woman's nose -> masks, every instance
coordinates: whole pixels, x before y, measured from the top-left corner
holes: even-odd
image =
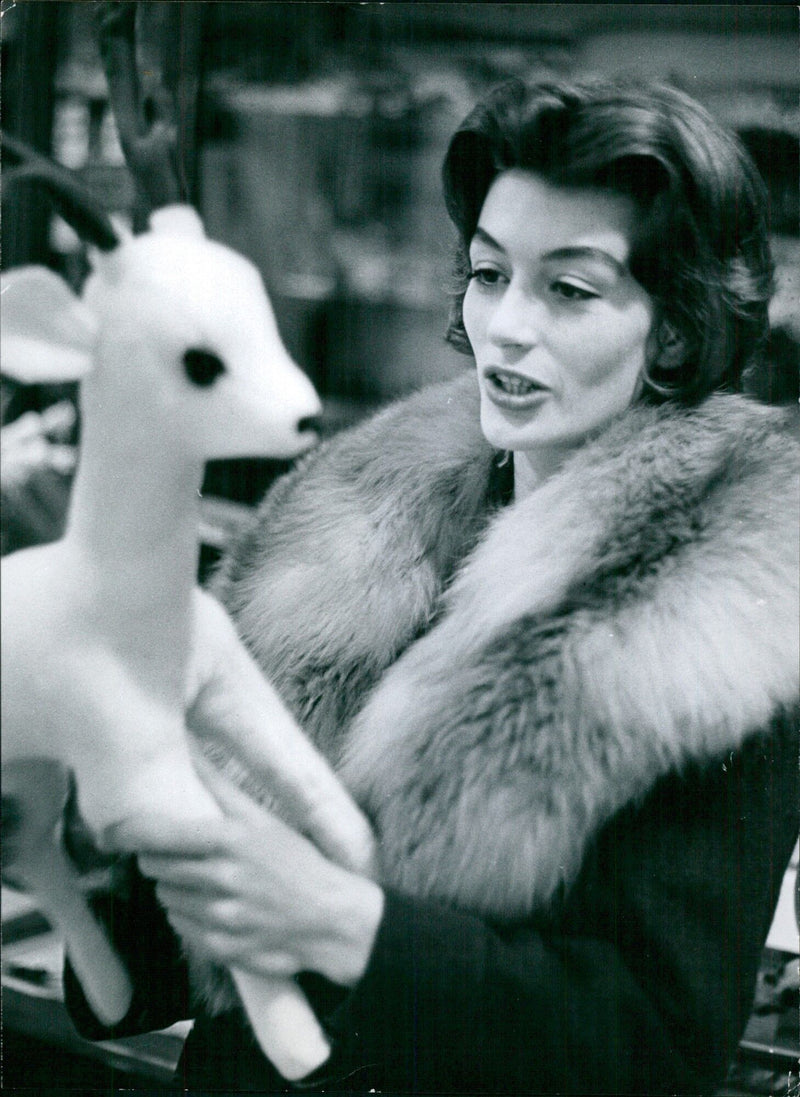
[[[540,338],[544,318],[542,303],[532,295],[527,293],[512,281],[496,305],[488,321],[486,332],[488,340],[498,346],[514,346],[526,348],[535,344]]]

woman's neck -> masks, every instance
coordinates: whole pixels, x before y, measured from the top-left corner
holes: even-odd
[[[523,498],[539,487],[555,473],[559,470],[571,452],[570,447],[535,450],[514,451],[514,499]]]

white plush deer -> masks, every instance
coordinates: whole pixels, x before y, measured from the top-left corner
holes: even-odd
[[[83,900],[57,835],[68,772],[75,777],[80,814],[97,836],[120,821],[149,812],[196,821],[198,826],[221,812],[194,768],[185,715],[203,690],[213,698],[215,668],[224,662],[241,686],[241,708],[231,719],[244,754],[273,774],[278,801],[300,826],[305,806],[325,804],[323,816],[308,824],[317,841],[342,862],[363,868],[371,850],[367,825],[246,654],[222,608],[196,588],[199,491],[206,459],[242,455],[295,456],[314,440],[303,424],[320,410],[316,392],[285,352],[258,271],[243,257],[205,237],[198,215],[188,206],[174,205],[153,214],[149,232],[115,241],[106,222],[92,274],[80,298],[43,267],[12,270],[2,284],[2,357],[5,371],[27,382],[80,377],[81,453],[65,533],[57,543],[12,553],[2,564],[3,794],[17,800],[24,824],[11,846],[14,876],[29,886],[64,934],[72,962],[96,1013],[109,1024],[123,1018],[130,1001],[129,978]],[[329,1050],[324,1034],[296,984],[235,969],[230,972],[263,1050],[287,1078],[298,1078],[325,1061]]]

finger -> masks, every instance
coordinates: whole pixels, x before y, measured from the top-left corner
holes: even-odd
[[[156,896],[170,918],[181,918],[193,924],[195,933],[215,934],[220,939],[227,937],[238,948],[253,947],[256,941],[259,948],[270,948],[272,939],[278,936],[270,931],[259,911],[254,914],[250,908],[231,898],[213,896],[209,897],[159,882],[156,887]]]
[[[310,872],[313,866],[323,863],[329,863],[327,855],[305,835],[266,806],[253,799],[232,782],[207,759],[198,753],[196,768],[228,817],[230,841],[226,848],[234,858],[237,852],[255,846],[261,851],[263,862],[262,871],[266,871],[269,865],[289,865],[292,871]],[[210,873],[209,864],[198,861],[197,872]],[[220,872],[224,872],[224,866],[230,864],[230,856],[221,858]],[[220,878],[223,887],[231,877],[221,874]]]
[[[203,922],[181,913],[172,913],[167,908],[167,917],[174,931],[198,953],[226,966],[233,966],[251,971],[258,975],[291,977],[302,970],[298,958],[281,949],[256,948],[225,933],[207,927]]]
[[[235,956],[237,950],[232,948],[228,936],[209,928],[202,919],[197,919],[178,910],[173,910],[165,901],[164,905],[169,923],[182,940],[190,945],[193,951],[227,966]]]
[[[310,854],[319,858],[322,852],[303,834],[268,807],[256,801],[229,779],[222,771],[200,753],[195,757],[195,766],[229,820],[236,820],[240,833],[246,834],[250,842],[257,841],[263,849],[270,848],[287,856],[301,857]]]
[[[54,441],[65,441],[76,422],[77,415],[75,406],[69,401],[61,401],[46,408],[41,414],[41,426],[45,433]]]
[[[7,454],[3,453],[4,475],[6,475],[9,467],[15,472],[30,475],[47,465],[50,444],[40,434],[25,440],[24,445],[20,444],[14,450]]]
[[[226,880],[222,866],[223,862],[215,859],[174,857],[147,853],[138,855],[137,860],[138,866],[143,875],[158,881],[160,885],[178,888],[184,891],[210,896],[230,895],[231,889]]]
[[[193,763],[208,790],[214,797],[226,817],[238,819],[247,824],[266,819],[274,818],[273,812],[253,798],[244,790],[223,770],[197,748],[193,752]]]
[[[229,897],[221,896],[213,892],[206,894],[159,880],[156,886],[156,894],[161,904],[169,913],[192,919],[200,926],[210,929],[223,930],[233,935],[235,931],[241,931],[248,927],[242,925],[238,906],[235,909]]]
[[[208,819],[191,821],[179,820],[158,813],[124,820],[105,829],[100,838],[101,849],[107,852],[170,854],[183,857],[205,857],[222,852],[224,845],[224,821]]]
[[[75,447],[61,444],[49,444],[46,457],[49,465],[54,471],[64,474],[70,473],[76,467],[77,461],[77,451]]]
[[[41,434],[42,428],[42,419],[40,414],[32,410],[21,415],[10,423],[3,426],[1,436],[4,447],[24,443]]]
[[[327,857],[325,853],[291,822],[284,819],[269,807],[253,799],[207,758],[198,752],[195,758],[195,767],[216,799],[232,826],[237,827],[238,835],[245,834],[250,842],[258,841],[263,848],[271,848],[287,856],[298,858],[302,856]]]

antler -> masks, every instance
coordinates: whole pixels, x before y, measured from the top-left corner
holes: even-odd
[[[172,119],[168,92],[161,86],[153,94],[143,95],[137,64],[136,41],[137,3],[126,0],[102,0],[96,3],[98,41],[109,87],[109,96],[126,162],[135,181],[147,199],[151,209],[186,201],[187,191],[177,151],[177,129]]]
[[[3,179],[6,189],[23,181],[37,183],[46,190],[50,199],[59,212],[75,229],[82,238],[90,241],[103,251],[113,250],[119,243],[119,237],[110,220],[99,208],[98,201],[78,180],[74,173],[39,153],[25,142],[4,133],[2,137],[3,158],[16,166],[4,171]]]
[[[109,86],[109,94],[127,164],[136,183],[152,209],[186,201],[186,192],[177,151],[177,129],[171,119],[170,96],[162,84],[146,97],[142,94],[136,59],[136,34],[137,4],[128,0],[108,0],[97,3],[98,40]],[[81,237],[105,251],[113,250],[121,241],[110,220],[100,208],[99,201],[78,179],[75,173],[59,165],[24,142],[3,133],[3,159],[14,166],[4,172],[4,183],[8,189],[22,182],[32,182],[44,188],[53,204]]]

